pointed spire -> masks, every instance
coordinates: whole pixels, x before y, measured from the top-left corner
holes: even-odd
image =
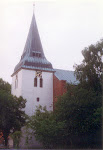
[[[24,57],[26,55],[32,56],[33,52],[35,51],[36,52],[40,52],[42,57],[45,57],[44,54],[40,39],[38,31],[36,22],[34,12],[33,15],[31,24],[28,36],[25,46],[24,51],[22,57]]]
[[[15,67],[14,72],[14,73],[20,69],[21,68],[35,69],[48,71],[54,71],[52,67],[52,65],[45,57],[42,46],[41,41],[39,36],[39,32],[38,31],[35,17],[34,12],[32,18],[32,19],[28,35],[26,43],[24,49],[23,53],[21,57],[21,59],[17,66]]]

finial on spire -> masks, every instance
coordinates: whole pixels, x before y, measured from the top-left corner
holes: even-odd
[[[35,10],[35,3],[33,3],[33,13]]]

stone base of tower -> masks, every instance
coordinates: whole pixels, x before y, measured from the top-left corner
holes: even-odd
[[[39,149],[43,148],[42,144],[40,143],[36,140],[34,135],[33,134],[31,129],[28,129],[28,132],[27,130],[24,126],[21,130],[22,131],[22,135],[20,140],[19,147],[21,149],[35,149],[35,148]]]

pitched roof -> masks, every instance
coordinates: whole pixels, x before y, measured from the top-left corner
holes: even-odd
[[[66,80],[67,83],[71,83],[77,85],[79,83],[76,79],[75,74],[74,76],[74,71],[63,70],[59,69],[54,69],[55,71],[54,75],[60,80]]]
[[[54,71],[52,65],[46,58],[43,51],[42,45],[40,40],[39,33],[37,27],[35,16],[34,13],[33,15],[30,27],[29,32],[26,43],[24,49],[23,54],[22,54],[20,62],[17,64],[14,70],[14,73],[20,69],[20,68],[41,70],[50,71]]]

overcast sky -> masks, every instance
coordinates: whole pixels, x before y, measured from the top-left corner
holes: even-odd
[[[73,67],[74,64],[80,64],[83,58],[81,52],[84,48],[89,46],[90,44],[94,44],[102,38],[103,38],[103,0],[60,0],[42,0],[38,1],[35,2],[35,15],[38,28],[44,52],[46,57],[52,64],[54,68],[59,69],[70,70],[74,70]],[[30,25],[33,13],[33,3],[34,1],[30,0],[0,0],[0,78],[2,78],[10,83],[12,82],[11,75],[15,67],[19,61],[23,51]]]

